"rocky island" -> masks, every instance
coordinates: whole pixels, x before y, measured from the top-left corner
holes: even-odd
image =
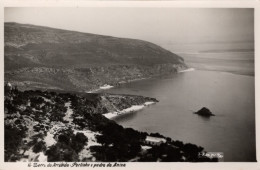
[[[206,117],[215,116],[213,113],[212,115],[212,113],[208,108],[204,107],[203,108],[196,112],[193,113],[195,114]]]

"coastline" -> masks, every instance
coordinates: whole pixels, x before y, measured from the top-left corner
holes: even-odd
[[[93,93],[103,90],[105,90],[113,88],[117,86],[121,86],[119,85],[124,84],[137,81],[148,79],[152,78],[150,77],[146,77],[148,78],[138,78],[126,81],[121,81],[117,83],[118,84],[114,86],[107,84],[104,85],[99,87],[99,88],[88,91],[85,91],[85,93]]]
[[[88,93],[92,93],[97,92],[101,90],[105,90],[113,88],[115,86],[113,86],[106,84],[102,86],[101,86],[97,89],[92,90],[85,92]]]
[[[151,102],[153,101],[149,102],[145,102],[144,104],[140,105],[132,105],[131,107],[121,110],[122,111],[110,112],[102,115],[109,119],[113,119],[119,116],[134,112],[141,110],[150,105],[155,104],[155,102]]]
[[[150,77],[146,77],[148,78],[138,78],[130,80],[125,81],[121,81],[117,84],[124,84],[137,81],[148,79],[152,78]]]
[[[88,91],[85,91],[85,93],[94,93],[102,90],[106,90],[109,89],[122,85],[120,84],[124,84],[137,81],[144,80],[152,78],[153,77],[148,77],[144,78],[136,78],[131,80],[123,81],[118,82],[117,84],[113,86],[108,84],[104,84],[104,85],[99,87],[99,88]],[[176,74],[184,72],[195,71],[195,68],[188,68],[186,69],[182,69],[176,72]]]
[[[196,70],[205,71],[211,71],[216,72],[225,73],[229,74],[242,76],[255,77],[255,74],[251,73],[253,74],[246,72],[233,71],[225,70],[211,69],[207,69],[199,68]]]
[[[186,69],[178,71],[178,73],[186,72],[195,71],[195,68],[189,68],[187,69]]]

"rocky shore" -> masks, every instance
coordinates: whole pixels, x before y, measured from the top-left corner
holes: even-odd
[[[133,105],[130,107],[122,110],[114,111],[116,112],[111,112],[103,114],[106,118],[111,119],[115,118],[119,116],[134,112],[139,111],[137,110],[141,110],[150,105],[155,104],[155,102],[151,101],[149,102],[145,102],[144,104],[138,105]]]

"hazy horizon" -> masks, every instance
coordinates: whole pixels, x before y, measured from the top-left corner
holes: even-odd
[[[254,8],[177,8],[127,8],[123,7],[113,8],[95,8],[91,7],[83,8],[51,8],[43,7],[39,8],[33,7],[9,7],[4,10],[5,15],[4,20],[7,22],[15,22],[25,24],[29,24],[76,31],[117,37],[139,39],[152,42],[161,46],[165,47],[177,44],[216,43],[251,43],[252,48],[254,43]]]

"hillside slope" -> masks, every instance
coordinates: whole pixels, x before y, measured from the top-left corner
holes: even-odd
[[[138,105],[149,101],[156,102],[156,99],[147,97],[126,95],[94,94],[88,94],[79,95],[67,93],[60,93],[44,91],[20,91],[10,86],[5,86],[5,119],[4,124],[5,134],[4,141],[5,162],[25,161],[34,162],[38,161],[42,162],[46,161],[51,162],[82,162],[91,161],[116,162],[139,161],[147,162],[168,161],[193,161],[197,162],[204,161],[218,161],[215,159],[210,159],[205,157],[199,157],[199,153],[203,151],[203,148],[190,143],[184,144],[180,141],[173,140],[157,133],[149,134],[145,132],[140,132],[130,128],[124,128],[113,121],[106,118],[103,114],[111,111],[115,108],[119,110],[127,108],[132,105]],[[147,138],[152,136],[162,139],[165,142],[157,146],[147,142]]]
[[[147,78],[151,76],[161,75],[173,73],[180,69],[185,68],[184,62],[182,58],[154,44],[145,41],[132,39],[120,38],[84,33],[25,24],[11,23],[5,23],[4,31],[5,55],[5,80],[24,89],[39,88],[47,88],[69,90],[85,91],[97,88],[105,84],[110,84],[115,85],[121,82],[125,82],[136,79]]]

